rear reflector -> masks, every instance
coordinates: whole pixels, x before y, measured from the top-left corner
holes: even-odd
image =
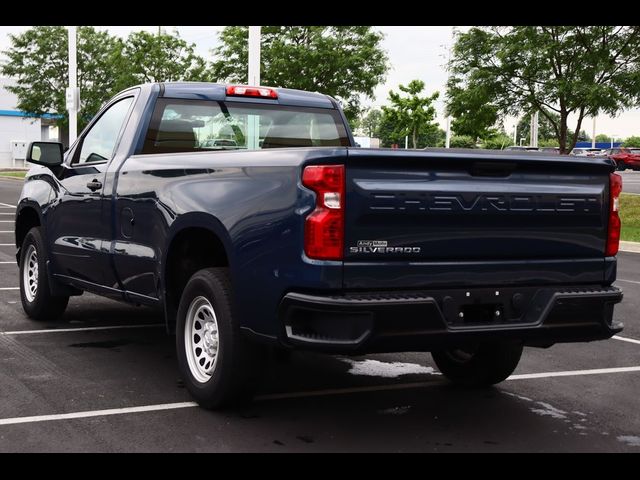
[[[234,96],[255,97],[277,99],[278,95],[274,89],[262,87],[240,86],[226,86],[226,96]]]
[[[610,180],[609,205],[609,216],[607,241],[605,253],[606,256],[614,256],[618,253],[621,227],[621,222],[618,211],[619,209],[619,197],[622,191],[622,177],[615,173],[610,173]]]
[[[309,258],[327,260],[343,260],[344,232],[344,200],[345,182],[344,165],[323,165],[321,166],[309,166],[304,169],[302,180],[303,185],[314,191],[317,195],[316,208],[307,218],[305,222],[305,232],[304,245],[305,253]]]

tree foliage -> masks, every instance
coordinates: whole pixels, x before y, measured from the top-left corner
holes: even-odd
[[[420,96],[425,86],[424,82],[420,80],[413,80],[406,86],[400,84],[399,89],[405,96],[390,90],[389,95],[390,106],[383,106],[383,121],[388,130],[389,138],[394,143],[399,143],[408,135],[411,148],[418,148],[421,137],[432,135],[438,127],[433,121],[436,115],[435,108],[432,104],[439,96],[438,91],[430,96]]]
[[[603,113],[614,115],[623,109],[640,104],[640,26],[514,26],[510,27],[475,27],[464,33],[458,33],[449,67],[452,74],[449,82],[460,86],[467,96],[488,98],[500,114],[516,115],[535,109],[551,123],[562,153],[570,152],[578,139],[578,134],[568,135],[567,119],[571,113],[577,116],[574,132],[581,132],[583,118]],[[555,119],[549,112],[554,112],[559,116]]]
[[[447,83],[447,115],[454,117],[450,127],[457,135],[470,136],[474,138],[487,138],[497,133],[495,126],[499,119],[498,108],[491,103],[491,91],[481,85],[473,89],[465,88],[461,77],[451,76]]]
[[[81,102],[78,119],[79,129],[83,128],[99,110],[103,104],[122,89],[145,82],[183,80],[205,80],[205,61],[194,53],[194,46],[188,44],[177,35],[162,34],[157,36],[147,32],[134,32],[124,41],[104,31],[97,31],[92,27],[80,26],[77,31],[77,76]],[[30,115],[37,116],[47,113],[59,115],[58,125],[66,127],[68,123],[68,113],[66,109],[65,90],[68,85],[68,34],[65,27],[36,26],[18,35],[10,35],[11,45],[4,53],[8,60],[1,68],[2,74],[13,77],[17,85],[6,87],[19,98],[17,107]]]
[[[18,97],[17,108],[33,116],[39,116],[45,113],[57,114],[63,117],[56,122],[63,127],[69,124],[65,98],[65,90],[68,85],[68,37],[66,28],[59,26],[36,26],[18,35],[10,35],[11,46],[4,52],[8,60],[0,69],[3,74],[14,78],[18,84],[6,88]],[[79,114],[79,125],[81,129],[99,109],[118,89],[119,72],[121,67],[123,42],[102,31],[97,31],[92,27],[82,26],[77,29],[77,76],[81,102]]]
[[[625,140],[623,144],[624,147],[629,147],[640,148],[640,136],[632,136],[625,139]]]
[[[206,64],[203,58],[195,54],[195,44],[189,44],[178,36],[177,31],[173,35],[165,33],[155,34],[144,31],[130,33],[123,47],[124,68],[120,71],[119,86],[125,88],[138,84],[150,82],[191,81],[203,81],[207,79]]]
[[[476,138],[466,135],[453,135],[450,140],[450,148],[476,148]]]
[[[374,108],[368,110],[364,116],[360,120],[359,127],[362,132],[369,137],[375,137],[377,136],[383,113],[380,109]]]
[[[336,97],[342,101],[346,115],[351,120],[360,113],[362,95],[371,97],[376,86],[382,82],[388,69],[388,58],[380,46],[384,35],[369,26],[263,26],[261,30],[261,84],[320,92]],[[248,26],[227,26],[220,34],[221,45],[214,50],[215,60],[212,66],[212,77],[213,81],[247,83],[248,41]]]

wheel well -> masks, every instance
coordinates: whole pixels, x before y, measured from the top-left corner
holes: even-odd
[[[15,228],[16,246],[20,248],[27,234],[31,228],[41,225],[39,216],[35,209],[28,207],[21,209],[16,220]]]
[[[170,331],[174,330],[176,316],[181,295],[188,281],[194,273],[201,269],[211,267],[229,267],[228,258],[223,243],[215,233],[205,228],[194,227],[181,230],[173,239],[168,250],[165,271],[165,302],[167,325]]]

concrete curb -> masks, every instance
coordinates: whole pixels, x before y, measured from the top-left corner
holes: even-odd
[[[0,179],[4,179],[18,181],[24,181],[24,179],[23,177],[5,176],[4,176],[0,174]]]
[[[620,241],[620,246],[619,250],[625,252],[640,253],[640,242]]]

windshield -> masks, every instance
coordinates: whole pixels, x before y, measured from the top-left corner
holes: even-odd
[[[308,147],[317,146],[349,146],[349,141],[339,111],[330,109],[237,102],[196,101],[172,99],[158,99],[152,120],[146,135],[142,153],[156,153],[243,149],[250,150],[273,148]]]

